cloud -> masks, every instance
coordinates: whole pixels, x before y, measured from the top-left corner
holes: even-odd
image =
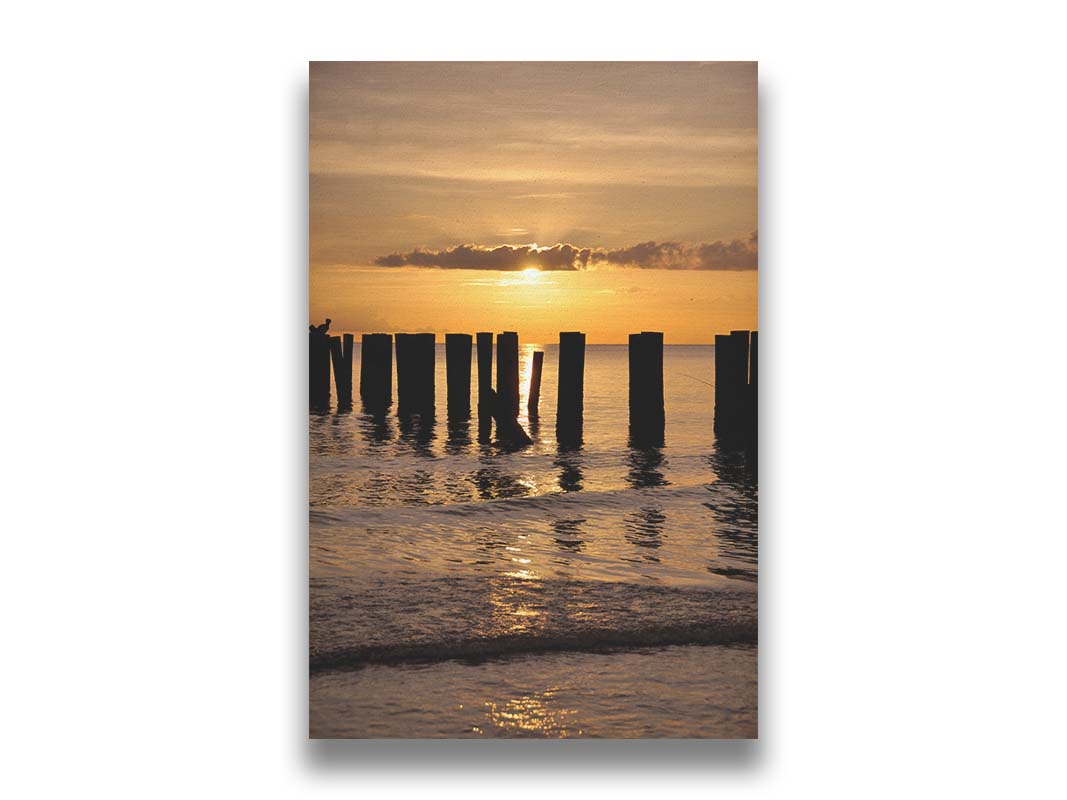
[[[533,267],[546,271],[579,271],[596,264],[645,269],[690,270],[753,270],[758,268],[758,235],[754,230],[747,239],[694,243],[648,241],[625,248],[613,249],[581,247],[570,244],[556,244],[550,247],[539,247],[535,245],[503,245],[492,247],[470,244],[439,250],[416,249],[407,253],[395,253],[377,258],[375,264],[388,267],[411,266],[450,269],[465,269],[515,271]]]
[[[547,271],[575,271],[583,268],[589,263],[591,249],[580,249],[568,244],[557,244],[551,247],[538,247],[534,245],[503,245],[491,248],[472,244],[463,244],[450,249],[434,250],[416,249],[408,253],[396,253],[375,259],[376,265],[391,267],[403,266],[434,267],[448,269],[471,269],[509,271],[517,271],[532,267]]]

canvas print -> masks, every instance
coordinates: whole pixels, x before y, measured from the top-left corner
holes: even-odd
[[[757,738],[758,123],[756,62],[538,63],[313,62],[310,66],[309,551],[309,733],[312,738]]]

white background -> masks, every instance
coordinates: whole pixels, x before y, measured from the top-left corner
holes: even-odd
[[[878,796],[1063,796],[1064,688],[1063,340],[1065,176],[1063,20],[1045,3],[530,3],[434,4],[100,3],[8,4],[0,37],[3,117],[0,133],[3,513],[0,573],[4,795],[235,796],[553,795]],[[306,537],[305,412],[307,60],[308,59],[759,59],[761,102],[761,740],[757,743],[306,743]]]

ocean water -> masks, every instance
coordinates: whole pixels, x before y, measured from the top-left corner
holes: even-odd
[[[535,443],[518,451],[479,440],[477,419],[453,424],[446,419],[444,345],[437,346],[436,419],[398,420],[394,408],[376,418],[356,408],[310,415],[310,725],[312,737],[750,737],[756,735],[757,488],[754,470],[744,454],[719,448],[714,435],[714,347],[666,345],[664,352],[666,423],[663,447],[631,447],[628,431],[627,346],[591,345],[586,348],[584,422],[581,446],[559,447],[555,437],[557,347],[520,342],[521,422]],[[545,350],[539,418],[530,419],[526,411],[530,364],[535,349]],[[472,365],[472,392],[476,392],[477,364]]]

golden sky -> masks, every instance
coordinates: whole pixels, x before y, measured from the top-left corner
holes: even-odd
[[[711,342],[714,334],[738,327],[756,328],[757,135],[756,68],[755,62],[661,63],[408,63],[312,62],[311,67],[310,225],[311,320],[333,317],[335,330],[436,331],[517,330],[525,341],[554,341],[559,330],[585,330],[591,343],[624,342],[628,331],[662,329],[668,342]]]

